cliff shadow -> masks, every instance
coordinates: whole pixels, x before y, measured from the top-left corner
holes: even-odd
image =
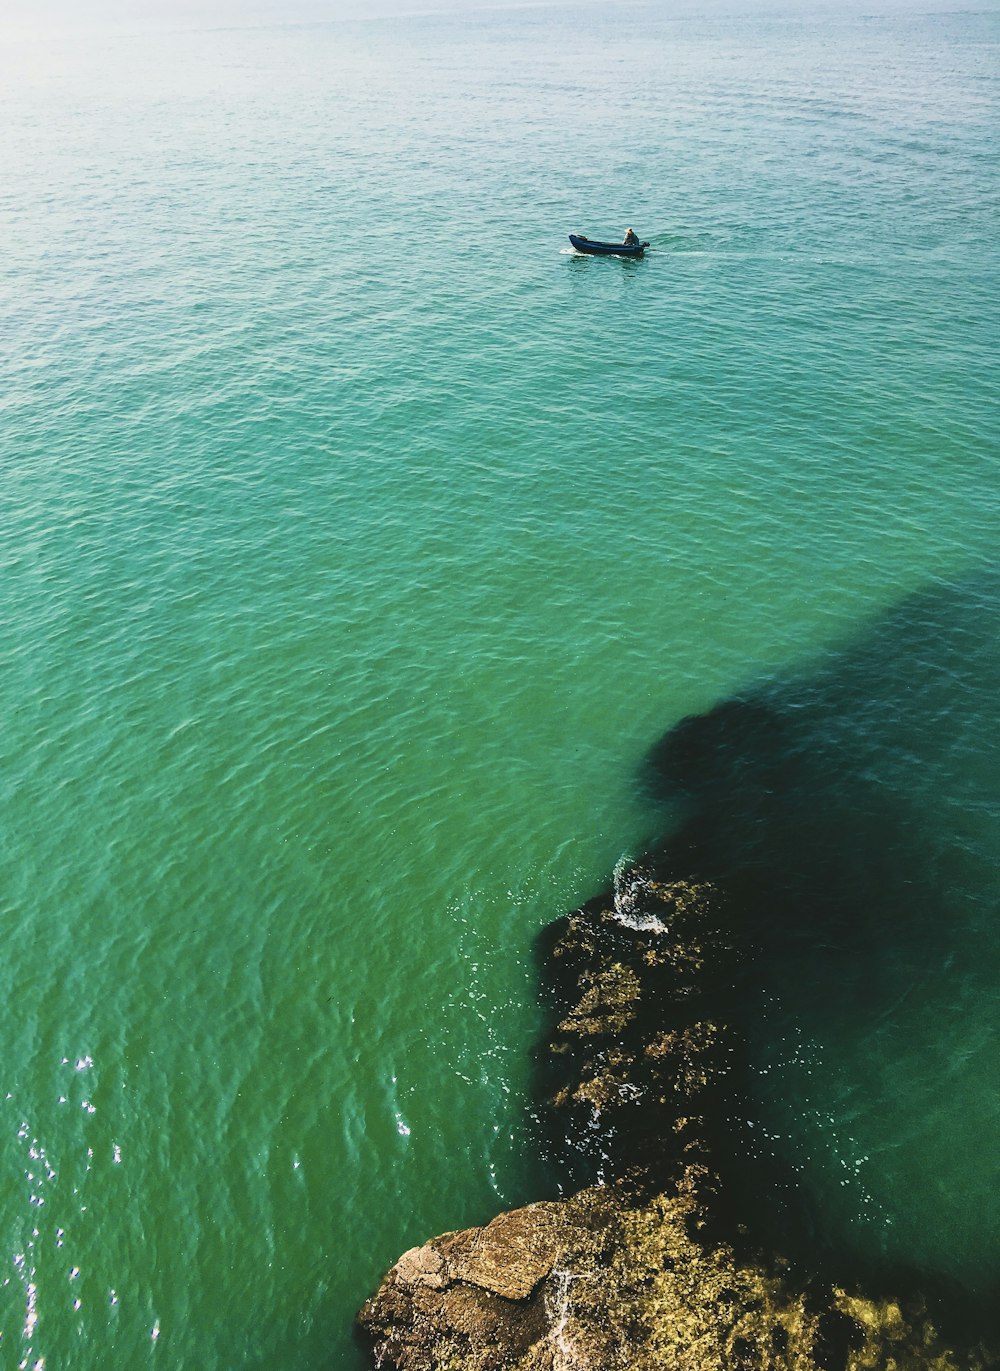
[[[643,781],[658,798],[687,805],[688,820],[646,859],[661,873],[711,880],[723,893],[738,954],[712,989],[717,1008],[736,1022],[740,1047],[705,1119],[720,1184],[719,1218],[725,1233],[789,1254],[807,1274],[933,1290],[958,1322],[997,1327],[995,1297],[1000,1286],[1000,1079],[995,1048],[1000,1028],[1000,572],[992,567],[950,584],[934,584],[907,598],[806,673],[743,691],[704,715],[679,722],[650,751]],[[565,1008],[567,969],[552,957],[565,920],[542,933],[537,949],[554,1021]],[[593,1179],[600,1150],[557,1135],[548,1145],[573,1157],[572,1181]],[[651,1141],[637,1114],[635,1156],[648,1164]],[[539,1094],[548,1097],[561,1064],[549,1062],[539,1076]],[[629,1142],[620,1140],[614,1166],[626,1166]]]

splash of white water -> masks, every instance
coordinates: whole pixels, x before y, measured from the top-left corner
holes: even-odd
[[[571,1309],[570,1292],[573,1281],[594,1279],[591,1274],[574,1273],[564,1269],[555,1269],[552,1273],[554,1288],[546,1287],[546,1312],[553,1323],[549,1335],[553,1350],[553,1371],[577,1371],[580,1365],[577,1354],[567,1333]]]
[[[650,892],[651,878],[632,862],[628,854],[623,854],[616,862],[613,873],[613,886],[614,916],[619,923],[635,931],[665,933],[668,927],[657,916],[642,910],[642,896]]]

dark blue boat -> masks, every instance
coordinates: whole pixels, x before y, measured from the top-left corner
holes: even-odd
[[[579,235],[569,234],[569,241],[578,252],[596,255],[616,255],[630,257],[641,257],[649,245],[649,241],[630,246],[594,241]]]

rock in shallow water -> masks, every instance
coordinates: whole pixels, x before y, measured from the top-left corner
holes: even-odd
[[[500,1216],[484,1227],[444,1235],[403,1255],[358,1317],[379,1369],[405,1371],[822,1371],[985,1371],[1000,1364],[994,1349],[950,1344],[940,1336],[918,1300],[909,1305],[797,1276],[779,1255],[754,1253],[748,1241],[720,1240],[726,1223],[713,1141],[719,1134],[728,1078],[741,1069],[741,1041],[733,1025],[733,972],[742,951],[719,892],[701,881],[671,881],[650,860],[616,875],[615,888],[552,927],[543,974],[557,1021],[546,1047],[543,1074],[557,1150],[609,1183],[584,1188],[571,1198],[528,1206]]]
[[[698,1235],[699,1203],[694,1194],[659,1195],[643,1202],[612,1188],[590,1188],[567,1200],[513,1211],[484,1228],[446,1235],[403,1256],[359,1317],[373,1344],[375,1367],[414,1371],[655,1371],[830,1371],[847,1366],[860,1371],[971,1371],[987,1362],[963,1359],[943,1343],[920,1311],[906,1313],[893,1301],[876,1302],[835,1288],[822,1292],[799,1290],[782,1269],[738,1262],[730,1247],[707,1245]]]

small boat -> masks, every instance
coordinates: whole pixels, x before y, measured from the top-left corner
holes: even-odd
[[[624,244],[616,244],[591,240],[583,236],[570,233],[568,238],[572,245],[578,252],[595,255],[616,255],[630,257],[641,257],[645,249],[650,245],[648,241],[629,246]]]

